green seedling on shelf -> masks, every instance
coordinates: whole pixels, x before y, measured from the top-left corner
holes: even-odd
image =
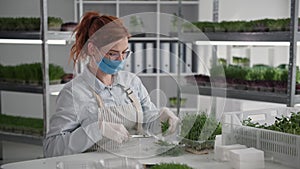
[[[11,80],[22,81],[26,83],[41,83],[43,79],[42,67],[41,63],[32,63],[30,64],[22,64],[14,66],[1,66],[0,69],[1,75],[0,79],[7,79]],[[49,79],[50,81],[55,80],[60,80],[65,73],[62,67],[53,64],[49,64]]]
[[[247,75],[246,78],[246,80],[264,80],[264,75],[263,77],[264,71],[263,69],[256,68],[254,69],[250,69],[250,70]]]
[[[195,23],[185,22],[185,20],[182,24],[182,32],[198,32],[199,33],[200,32],[197,26],[195,25],[193,24]]]
[[[223,65],[224,73],[225,71],[226,78],[230,79],[238,79],[251,81],[260,80],[271,80],[276,81],[287,82],[288,76],[288,71],[286,68],[282,68],[276,67],[276,68],[265,65],[259,64],[261,65],[254,65],[252,68],[244,67],[237,65],[229,65],[227,66]],[[221,74],[221,67],[213,67],[211,70],[211,75],[214,75]],[[296,82],[300,84],[300,72],[297,68],[296,73]]]
[[[226,32],[245,32],[249,31],[246,29],[249,27],[246,27],[246,22],[244,21],[223,21],[222,25],[225,29]]]
[[[130,28],[132,32],[144,32],[144,24],[141,18],[139,17],[141,16],[132,15],[130,18]]]
[[[225,74],[224,69],[225,66],[223,65],[215,65],[217,66],[213,66],[210,70],[210,73],[211,77],[217,77],[222,76],[220,77],[224,76],[224,72]]]
[[[176,13],[173,13],[172,20],[171,19],[172,26],[173,27],[171,27],[173,32],[177,32],[179,30],[177,29],[179,25],[178,26],[179,19]]]
[[[171,107],[176,107],[178,103],[178,98],[176,97],[171,97],[170,96],[169,101]],[[180,101],[180,105],[181,107],[184,106],[187,100],[186,98],[181,98],[179,99]]]
[[[195,22],[194,25],[199,28],[202,32],[214,32],[214,23],[212,22]]]
[[[244,68],[240,66],[232,65],[228,65],[230,66],[225,66],[224,69],[225,74],[226,78],[230,78],[237,79],[245,80],[245,78],[249,72],[250,69],[248,68]]]
[[[219,64],[224,66],[227,65],[227,60],[223,58],[219,58],[218,61]]]
[[[282,70],[282,71],[280,75],[280,81],[285,82],[289,81],[288,80],[288,73],[289,75],[288,70]]]
[[[0,124],[3,125],[9,125],[18,126],[29,127],[38,129],[42,129],[43,127],[43,121],[42,119],[34,118],[22,117],[18,116],[14,116],[2,114],[0,116]]]
[[[279,71],[273,68],[267,68],[264,73],[264,80],[278,80],[278,76],[277,73]]]
[[[60,80],[65,73],[63,69],[61,67],[56,65],[50,64],[49,67],[49,78],[52,80]]]
[[[269,22],[267,22],[267,26],[269,29],[269,31],[288,31],[289,23],[290,25],[290,20],[286,18],[282,18],[284,19],[269,19]]]
[[[56,17],[48,17],[48,27],[51,28],[60,28],[63,23],[63,22],[62,18]]]
[[[27,134],[25,133],[33,133],[41,136],[43,133],[43,121],[42,119],[34,118],[23,117],[17,116],[13,116],[1,114],[0,117],[0,130],[5,131],[21,133]]]
[[[0,78],[1,80],[4,76],[3,71],[3,67],[4,67],[1,63],[0,65]]]
[[[40,29],[40,18],[32,17],[16,17],[18,18],[10,17],[1,17],[0,20],[0,31],[39,31]],[[54,27],[60,27],[60,26],[63,22],[63,20],[61,18],[57,17],[48,17],[48,26],[49,28]]]
[[[204,32],[258,32],[279,31],[289,31],[290,29],[290,19],[288,18],[282,18],[276,19],[264,18],[266,19],[261,19],[246,21],[231,21],[213,22],[207,21],[193,22],[194,25]]]

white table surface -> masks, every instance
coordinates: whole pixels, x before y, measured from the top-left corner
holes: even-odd
[[[114,158],[118,156],[107,153],[103,153],[92,152],[88,153],[84,153],[73,155],[55,157],[32,160],[19,162],[5,164],[0,167],[3,169],[58,169],[57,164],[64,162],[70,162],[80,164],[84,162],[91,161],[98,162],[102,159]],[[157,156],[149,158],[145,158],[137,159],[140,163],[145,164],[151,164],[164,162],[183,163],[187,164],[191,167],[198,169],[231,169],[229,162],[218,162],[213,159],[214,154],[212,153],[205,155],[196,155],[187,153],[178,157],[162,156]],[[265,165],[265,169],[293,169],[288,167],[266,160]],[[74,169],[78,167],[76,167],[70,167]],[[80,167],[83,168],[85,167]]]

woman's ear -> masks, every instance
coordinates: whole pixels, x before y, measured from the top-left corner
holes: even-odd
[[[104,53],[97,48],[99,47],[97,47],[91,42],[89,42],[88,45],[88,49],[89,55],[92,61],[93,60],[95,62],[100,62],[102,58],[103,54],[101,53]]]
[[[89,55],[94,57],[96,54],[96,50],[94,44],[92,42],[88,42],[88,53]]]
[[[95,75],[97,71],[97,67],[98,67],[96,63],[97,63],[97,49],[93,43],[92,42],[88,42],[87,47],[89,58],[90,56],[89,65],[90,71],[94,73]]]

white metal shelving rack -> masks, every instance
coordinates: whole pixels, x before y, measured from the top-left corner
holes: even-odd
[[[219,32],[213,33],[205,33],[206,37],[204,39],[202,35],[192,33],[188,33],[179,35],[179,40],[186,42],[191,41],[196,42],[200,45],[217,45],[224,44],[231,45],[244,43],[246,45],[268,45],[289,46],[289,70],[288,79],[287,94],[272,93],[268,93],[253,91],[248,91],[231,89],[221,88],[199,87],[190,85],[186,86],[181,86],[181,93],[186,93],[191,94],[213,96],[257,101],[262,101],[278,103],[286,104],[288,106],[293,106],[298,103],[300,103],[300,95],[296,95],[295,89],[296,87],[296,68],[297,46],[297,42],[299,41],[298,22],[298,12],[299,0],[290,0],[290,7],[291,27],[290,31],[284,32],[258,32],[246,33],[233,32],[223,33]],[[211,41],[207,43],[207,38]],[[214,90],[214,93],[211,91]]]
[[[48,45],[65,45],[71,41],[72,41],[71,34],[70,32],[62,32],[48,31],[48,21],[47,0],[40,0],[40,11],[41,25],[40,32],[0,32],[0,44],[9,44],[14,45],[18,44],[31,45],[40,45],[42,53],[41,56],[42,60],[43,84],[39,86],[32,86],[30,85],[18,84],[0,83],[0,114],[2,113],[1,104],[1,91],[28,93],[41,94],[42,96],[42,109],[44,125],[43,130],[44,136],[46,132],[48,127],[47,118],[49,114],[49,97],[51,93],[60,91],[64,84],[54,85],[49,85],[49,52]],[[4,158],[3,157],[2,150],[2,140],[25,143],[31,144],[42,145],[43,136],[37,136],[22,134],[6,132],[0,131],[0,159]]]
[[[154,0],[145,1],[141,0],[136,1],[120,0],[110,0],[106,1],[90,0],[74,0],[75,7],[74,14],[74,20],[78,22],[84,13],[89,10],[95,10],[105,14],[114,15],[121,18],[128,15],[137,13],[146,12],[151,12],[156,13],[155,24],[156,26],[155,31],[155,35],[151,37],[134,37],[130,39],[130,42],[144,41],[145,43],[149,41],[153,41],[156,46],[155,56],[156,55],[155,67],[159,69],[160,63],[160,47],[161,42],[166,41],[172,41],[176,42],[179,40],[175,37],[161,37],[161,31],[162,21],[159,14],[161,13],[178,14],[178,9],[181,5],[181,10],[186,20],[195,21],[199,20],[199,0],[185,1]],[[166,83],[166,79],[169,77],[176,79],[177,73],[164,74],[158,71],[151,73],[142,73],[138,74],[141,79],[146,81],[150,79],[156,79],[151,81],[154,82],[155,80],[155,88],[159,90],[155,90],[152,86],[150,90],[151,92],[152,88],[155,94],[153,101],[159,107],[164,105],[164,101],[160,97],[164,89],[162,89],[162,83]],[[176,92],[177,88],[174,86],[174,92],[172,92],[173,96],[170,96],[170,93],[164,93],[166,98],[165,98],[168,103],[168,97],[176,96]],[[183,108],[187,111],[196,110],[191,108]],[[177,110],[174,107],[173,110]],[[147,84],[143,83],[146,85],[147,89]],[[192,102],[192,99],[189,101]]]

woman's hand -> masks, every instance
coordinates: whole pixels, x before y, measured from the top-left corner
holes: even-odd
[[[168,121],[169,125],[169,127],[167,131],[166,130],[166,134],[173,134],[176,130],[177,127],[180,121],[178,117],[168,108],[165,107],[160,110],[160,121],[164,122],[167,121]]]
[[[123,124],[114,123],[102,121],[100,124],[100,129],[102,133],[103,136],[119,143],[120,143],[124,142],[128,140],[130,135],[126,128],[125,128]]]

